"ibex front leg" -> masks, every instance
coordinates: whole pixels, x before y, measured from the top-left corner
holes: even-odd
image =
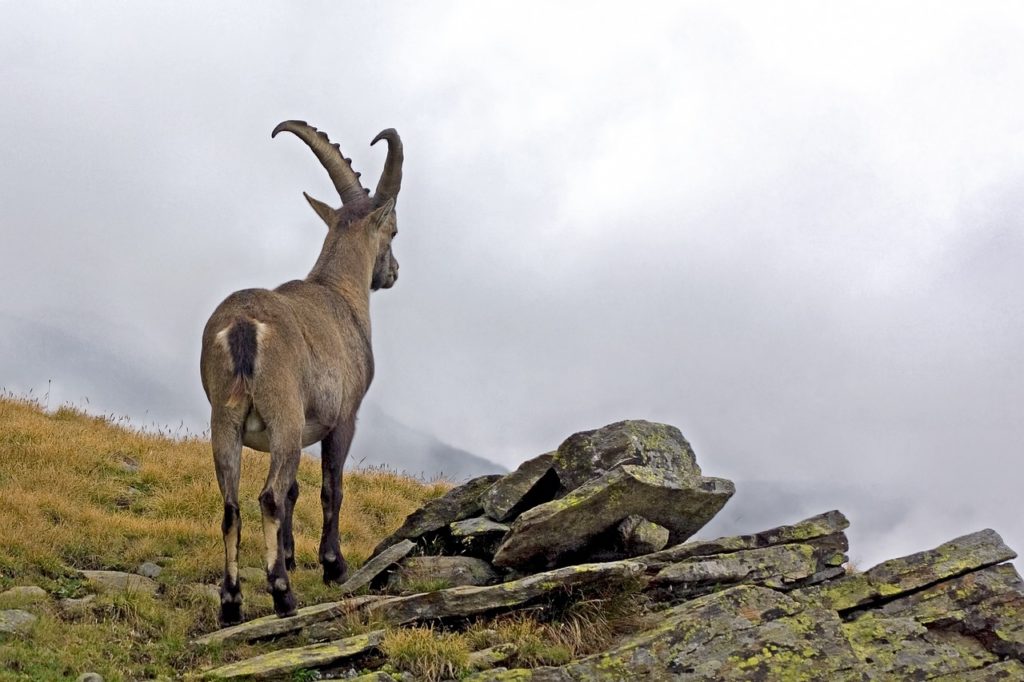
[[[286,566],[285,537],[285,524],[288,492],[294,483],[301,453],[300,445],[301,429],[289,429],[283,432],[279,429],[271,433],[271,462],[267,481],[259,497],[262,514],[262,523],[266,548],[265,561],[268,585],[277,615],[283,617],[294,615],[296,610],[296,602],[289,583]]]
[[[321,499],[323,512],[323,528],[319,551],[319,560],[323,567],[323,579],[325,583],[336,582],[341,583],[346,579],[348,571],[347,563],[341,552],[338,526],[340,510],[343,497],[343,470],[354,433],[354,418],[339,424],[321,443],[322,483]]]

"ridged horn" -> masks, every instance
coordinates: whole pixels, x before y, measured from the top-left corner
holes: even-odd
[[[384,138],[388,143],[388,151],[383,170],[374,194],[374,201],[376,206],[382,206],[389,199],[397,200],[401,185],[404,154],[401,138],[394,128],[389,128],[380,132],[371,142],[371,146]]]
[[[294,134],[307,144],[327,171],[331,180],[339,194],[343,205],[353,200],[357,200],[364,197],[366,192],[362,187],[359,180],[359,174],[352,169],[350,159],[344,158],[338,145],[331,143],[327,135],[304,121],[290,120],[277,124],[272,133],[272,138],[282,131],[287,131]]]

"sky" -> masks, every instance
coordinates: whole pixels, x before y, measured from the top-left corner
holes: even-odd
[[[306,119],[337,141],[372,188],[385,153],[368,142],[384,127],[398,128],[407,151],[395,254],[402,266],[398,285],[371,298],[377,375],[367,400],[398,422],[508,467],[556,447],[568,434],[630,417],[677,424],[692,443],[705,473],[734,479],[739,492],[723,513],[729,531],[752,531],[837,506],[851,518],[852,558],[864,564],[926,548],[982,527],[995,527],[1015,548],[1024,549],[1020,486],[1024,464],[1024,11],[1015,3],[540,3],[381,3],[0,2],[0,286],[0,386],[178,431],[202,432],[209,417],[197,370],[201,329],[216,304],[236,288],[270,287],[308,274],[322,243],[323,227],[300,193],[338,202],[327,175],[300,141],[269,134],[282,119]]]

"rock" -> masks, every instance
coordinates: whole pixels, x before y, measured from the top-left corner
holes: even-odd
[[[502,476],[497,474],[477,477],[460,486],[454,488],[441,497],[431,501],[407,517],[399,529],[379,543],[372,556],[378,555],[387,548],[403,539],[417,540],[448,527],[451,523],[479,515],[482,511],[480,500],[481,495]]]
[[[91,594],[80,598],[65,598],[58,601],[58,608],[63,616],[67,618],[79,617],[88,613],[91,611],[91,604],[95,599],[95,595]],[[219,602],[219,594],[218,596],[218,604]]]
[[[387,582],[387,589],[394,592],[425,591],[430,583],[434,583],[433,590],[464,585],[480,586],[493,584],[498,581],[498,575],[490,564],[480,559],[462,556],[423,556],[406,558],[389,576]]]
[[[985,666],[998,661],[998,657],[987,651],[977,639],[951,630],[930,630],[911,618],[886,618],[871,614],[850,623],[843,624],[843,630],[857,655],[877,679],[910,680],[927,679],[937,675],[955,674]]]
[[[980,668],[975,670],[928,678],[934,682],[1012,682],[1018,680],[1024,680],[1024,664],[1016,660],[1009,660]]]
[[[250,642],[298,632],[315,624],[337,618],[343,618],[361,611],[370,604],[386,598],[378,596],[360,596],[339,601],[319,604],[299,609],[294,617],[283,618],[273,615],[258,618],[233,626],[220,629],[194,639],[191,644],[203,646],[217,644],[227,645],[242,642]]]
[[[260,584],[266,582],[266,572],[263,568],[255,567],[243,567],[238,569],[238,576],[240,582]]]
[[[629,561],[620,561],[572,566],[545,572],[493,586],[484,587],[464,586],[408,596],[391,598],[369,605],[366,612],[391,624],[401,624],[455,617],[466,617],[499,609],[511,608],[549,595],[563,593],[570,588],[581,589],[599,586],[603,588],[620,586],[639,576],[643,569],[641,564]]]
[[[328,666],[364,653],[376,648],[384,640],[385,630],[376,630],[371,632],[353,636],[330,642],[278,650],[217,668],[204,673],[205,679],[228,679],[243,678],[266,679],[279,679],[301,669],[313,669]]]
[[[934,549],[887,561],[862,573],[850,575],[815,586],[794,591],[796,595],[841,612],[863,606],[880,599],[889,599],[949,578],[1015,558],[1017,554],[1009,549],[995,531],[988,529],[957,538]]]
[[[397,682],[396,678],[383,671],[375,671],[369,673],[358,675],[354,677],[346,677],[345,679],[349,682]]]
[[[629,637],[608,652],[587,657],[561,668],[542,668],[529,671],[486,672],[467,677],[466,681],[481,682],[488,680],[567,680],[621,680],[628,679],[710,681],[789,680],[815,680],[843,682],[866,682],[870,677],[843,633],[840,621],[835,612],[804,604],[773,590],[758,587],[738,586],[690,601],[663,612],[654,628]]]
[[[677,427],[640,420],[628,420],[611,424],[595,430],[576,433],[565,440],[554,454],[552,464],[563,492],[569,492],[596,478],[624,465],[645,466],[674,473],[676,477],[686,479],[700,479],[701,472],[692,449]]]
[[[485,517],[476,517],[450,524],[449,531],[453,539],[459,546],[460,550],[471,556],[491,558],[501,541],[510,529],[508,525],[496,522]]]
[[[34,585],[27,586],[17,586],[0,593],[0,605],[20,605],[46,601],[49,597],[48,593],[42,588]]]
[[[617,528],[618,539],[625,557],[634,557],[659,551],[667,545],[669,538],[669,530],[638,515],[631,515],[624,519]]]
[[[555,453],[547,453],[527,461],[520,465],[518,469],[502,477],[483,493],[480,499],[483,511],[490,518],[499,521],[507,521],[513,519],[527,509],[550,500],[560,491],[561,483],[552,468]]]
[[[76,682],[104,682],[104,678],[97,673],[93,672],[85,672],[77,677]]]
[[[140,575],[116,571],[96,570],[84,570],[79,572],[94,590],[103,593],[125,592],[140,593],[155,595],[159,587],[157,583],[150,579]]]
[[[506,643],[494,646],[471,653],[468,659],[468,667],[472,670],[484,670],[492,668],[505,661],[517,652],[518,647],[513,643]]]
[[[157,564],[153,562],[144,562],[136,569],[136,573],[147,578],[154,579],[158,577],[161,574],[163,569]]]
[[[416,546],[411,540],[402,540],[396,544],[389,547],[369,560],[353,573],[339,589],[341,594],[350,594],[368,586],[379,575],[392,565],[400,561]]]
[[[772,546],[797,542],[815,544],[815,542],[825,544],[830,543],[843,552],[847,549],[844,531],[850,525],[847,519],[840,511],[834,510],[808,518],[793,525],[786,525],[748,535],[724,537],[712,540],[698,540],[676,545],[655,553],[636,559],[652,567],[674,563],[691,557],[726,553],[741,550]],[[826,543],[822,541],[823,537],[831,539]]]
[[[501,567],[519,567],[532,564],[552,566],[571,560],[573,554],[582,551],[592,539],[630,515],[641,515],[669,529],[672,543],[684,540],[701,528],[719,511],[735,491],[733,484],[723,479],[705,478],[681,478],[666,470],[626,464],[582,485],[561,498],[535,507],[523,513],[513,524],[509,533],[496,552],[493,563]]]
[[[0,634],[24,634],[30,631],[33,625],[37,620],[36,616],[26,611],[18,609],[9,609],[5,610],[0,610]]]
[[[719,555],[697,557],[663,567],[652,580],[651,587],[667,588],[673,598],[689,598],[735,584],[762,585],[779,589],[787,587],[793,583],[811,576],[818,570],[819,564],[812,546],[801,544],[789,544],[741,551]]]

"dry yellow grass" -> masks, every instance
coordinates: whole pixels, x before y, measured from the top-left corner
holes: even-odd
[[[41,618],[31,639],[0,640],[0,678],[60,679],[93,668],[109,680],[180,674],[182,666],[197,663],[185,643],[192,632],[213,628],[214,609],[185,589],[192,583],[217,583],[223,562],[220,522],[222,505],[215,479],[209,443],[200,439],[179,440],[137,432],[65,406],[49,414],[32,401],[0,397],[0,591],[15,585],[36,584],[59,596],[75,596],[83,591],[74,569],[135,569],[141,562],[168,556],[162,576],[163,596],[158,599],[133,598],[130,604],[100,604],[91,615],[73,622],[62,619],[52,601],[35,609]],[[353,566],[363,563],[377,542],[426,500],[441,494],[449,487],[445,482],[426,483],[387,471],[370,470],[346,473],[341,523],[342,549]],[[300,606],[333,598],[332,588],[321,585],[316,558],[321,525],[319,462],[304,457],[298,475],[302,491],[294,512],[297,569],[292,576]],[[258,495],[266,474],[266,454],[244,450],[241,487],[242,545],[240,566],[261,566]],[[270,612],[270,602],[261,585],[243,584],[248,617]],[[124,638],[142,632],[151,647],[122,647]],[[222,652],[225,658],[237,658],[238,652]]]

